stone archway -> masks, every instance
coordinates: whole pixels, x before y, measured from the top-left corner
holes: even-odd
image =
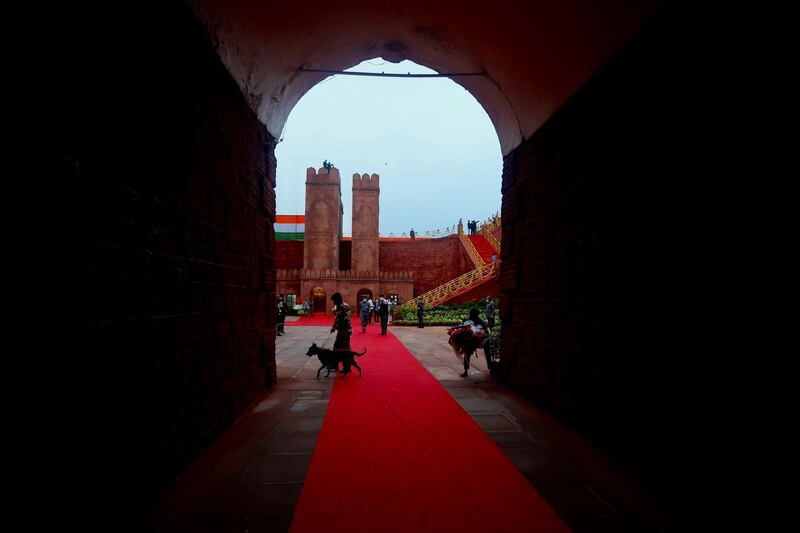
[[[369,299],[373,299],[373,291],[365,287],[363,287],[356,292],[355,299],[354,301],[356,306],[360,302],[363,296],[367,296]]]
[[[313,289],[310,294],[310,297],[312,309],[312,313],[316,314],[319,313],[326,313],[326,292],[323,288],[318,286]]]
[[[680,335],[657,326],[673,322],[686,309],[651,295],[691,294],[700,277],[677,260],[690,251],[708,249],[698,238],[704,220],[691,210],[712,192],[685,151],[673,151],[674,139],[697,147],[697,133],[715,130],[692,92],[704,52],[697,37],[675,41],[676,28],[686,28],[693,16],[679,9],[608,67],[603,66],[638,29],[658,2],[496,2],[490,10],[476,4],[405,2],[402,7],[358,1],[340,7],[313,0],[300,6],[243,0],[188,0],[204,29],[181,1],[124,12],[112,32],[71,8],[57,18],[70,34],[56,41],[53,79],[70,78],[59,98],[71,105],[55,106],[49,156],[58,163],[47,197],[59,200],[43,211],[45,225],[58,228],[50,267],[77,281],[56,288],[54,299],[65,348],[82,350],[81,367],[54,361],[53,375],[90,398],[104,398],[107,374],[138,377],[113,384],[122,403],[104,407],[120,436],[107,453],[135,457],[115,479],[125,479],[126,494],[109,503],[133,502],[155,484],[151,465],[166,465],[163,475],[195,453],[275,381],[274,310],[250,303],[275,299],[272,222],[276,139],[294,103],[324,75],[299,72],[301,67],[342,69],[379,55],[391,60],[407,58],[441,72],[485,71],[487,75],[457,80],[486,108],[497,129],[505,157],[503,221],[503,323],[505,360],[518,370],[507,374],[510,385],[615,438],[614,428],[631,428],[655,442],[681,433],[673,415],[692,414],[665,401],[678,382],[669,382],[675,353],[691,354],[692,341],[680,343],[681,350],[668,350]],[[222,345],[233,336],[242,340],[223,354],[242,371],[188,383],[179,363],[151,373],[147,365],[157,357],[193,365],[198,317],[208,346]],[[674,450],[625,439],[643,457],[675,456]],[[97,410],[75,408],[80,428],[96,428]],[[91,52],[98,42],[117,57],[137,59],[107,63]],[[90,486],[108,487],[106,470],[99,465]],[[111,111],[125,101],[126,121]],[[153,402],[151,390],[169,391]],[[241,395],[225,393],[247,383]],[[102,91],[111,79],[118,91]],[[174,57],[188,58],[176,70]],[[706,128],[685,128],[698,121]]]
[[[401,9],[364,0],[353,0],[340,9],[332,9],[326,0],[307,0],[301,10],[290,3],[255,3],[249,0],[191,0],[192,7],[217,44],[218,54],[271,135],[278,137],[295,103],[330,73],[307,70],[343,70],[378,56],[394,63],[408,59],[442,73],[475,73],[480,75],[452,77],[480,102],[495,125],[504,156],[539,128],[556,109],[633,34],[660,3],[654,0],[626,4],[625,11],[588,0],[561,2],[500,0],[491,7],[447,2],[434,5],[422,0],[408,0]],[[306,13],[325,13],[324,17],[309,17]]]

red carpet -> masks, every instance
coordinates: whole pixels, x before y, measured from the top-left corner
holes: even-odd
[[[326,315],[322,313],[318,313],[308,316],[301,316],[297,321],[291,322],[285,322],[285,326],[332,326],[334,318],[333,315]],[[361,327],[360,322],[360,318],[356,315],[352,315],[351,319],[354,333],[359,332]],[[376,333],[379,331],[380,327],[379,323],[373,321],[369,327],[372,328],[376,328],[372,333]],[[389,323],[389,327],[393,326]]]
[[[497,252],[484,236],[479,234],[480,235],[472,235],[468,236],[474,247],[485,263],[491,262],[491,256]]]
[[[285,322],[285,326],[324,326],[331,327],[335,318],[331,315],[329,316],[323,313],[316,313],[308,316],[301,316],[296,322]]]
[[[329,405],[291,526],[291,532],[346,531],[506,531],[510,532],[569,531],[566,527],[515,467],[441,385],[391,333],[385,337],[377,335],[378,329],[372,325],[366,334],[354,333],[351,342],[353,349],[369,348],[367,354],[358,360],[364,371],[364,377],[359,379],[356,371],[343,380],[336,380]]]

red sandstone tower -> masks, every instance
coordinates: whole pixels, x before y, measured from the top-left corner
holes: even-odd
[[[313,168],[307,168],[305,216],[304,259],[304,269],[309,270],[322,270],[329,269],[337,271],[339,267],[339,247],[342,236],[343,207],[341,201],[340,170],[334,167],[329,171],[321,167],[318,172]]]
[[[353,228],[351,265],[349,269],[339,270],[340,242],[342,238],[343,211],[339,170],[334,167],[330,170],[307,168],[306,200],[303,268],[276,271],[278,293],[301,295],[313,303],[315,311],[330,313],[332,308],[328,299],[334,292],[340,292],[351,305],[357,303],[360,293],[376,297],[381,293],[398,295],[402,302],[414,297],[414,271],[399,271],[381,272],[379,262],[379,175],[353,175]]]
[[[366,174],[360,175],[356,173],[353,177],[352,194],[352,256],[351,267],[352,271],[376,273],[379,271],[379,199],[380,191],[378,174]]]

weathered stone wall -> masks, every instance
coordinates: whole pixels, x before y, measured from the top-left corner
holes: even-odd
[[[111,5],[102,20],[74,5],[55,18],[63,31],[50,63],[64,68],[52,77],[59,87],[42,150],[54,154],[55,168],[44,188],[48,209],[41,209],[50,234],[40,240],[48,249],[50,288],[41,326],[47,338],[58,339],[46,356],[52,388],[30,392],[49,395],[53,402],[48,432],[59,445],[51,451],[68,473],[52,476],[69,484],[65,498],[82,501],[69,509],[81,513],[81,528],[107,515],[115,517],[104,525],[122,523],[186,462],[222,432],[275,382],[274,343],[274,142],[247,104],[190,10],[180,2],[166,1],[117,12]]]
[[[710,242],[704,238],[705,216],[699,198],[712,198],[713,179],[700,173],[694,151],[707,142],[700,138],[705,115],[700,112],[695,80],[703,79],[699,43],[688,34],[677,46],[674,37],[687,19],[671,16],[653,21],[539,130],[504,159],[500,311],[503,322],[503,380],[577,426],[597,442],[622,451],[627,461],[679,483],[685,428],[692,416],[694,399],[684,387],[694,368],[707,357],[696,341],[693,305],[704,298],[701,256]]]

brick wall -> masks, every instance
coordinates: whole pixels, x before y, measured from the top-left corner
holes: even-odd
[[[695,306],[703,299],[702,248],[708,246],[699,198],[709,198],[712,187],[693,158],[707,124],[697,87],[702,87],[702,42],[683,29],[692,17],[669,12],[650,22],[617,56],[582,87],[542,128],[504,159],[502,227],[501,314],[503,322],[503,380],[590,435],[595,442],[617,451],[642,472],[679,484],[692,438],[687,441],[686,428],[698,401],[685,386],[691,373],[708,356],[693,339]],[[683,486],[673,494],[683,496],[689,487]]]
[[[379,242],[379,258],[381,271],[416,271],[414,291],[415,295],[421,294],[464,273],[473,268],[472,262],[455,235],[438,239],[407,241],[408,242],[384,241]],[[303,264],[303,241],[277,241],[276,264],[278,269],[301,269]],[[352,241],[340,241],[339,256],[340,270],[350,270],[351,264]]]
[[[416,276],[414,290],[415,296],[428,291],[464,273],[472,268],[472,264],[459,241],[456,235],[435,239],[418,240],[403,242],[381,241],[379,253],[380,270],[385,271],[414,271]]]
[[[123,522],[184,464],[223,431],[275,382],[274,341],[274,189],[275,161],[271,139],[220,62],[202,27],[182,2],[139,3],[135,10],[107,8],[102,19],[73,5],[54,18],[68,35],[59,35],[53,63],[65,69],[52,75],[60,91],[45,145],[56,165],[44,212],[49,230],[51,292],[41,328],[58,341],[46,374],[56,378],[47,392],[57,405],[49,432],[60,444],[53,450],[70,486],[65,497],[92,503],[88,514],[84,504],[72,507],[84,526],[107,515]]]
[[[280,240],[276,241],[275,262],[276,269],[303,269],[303,264],[304,242],[292,240]]]

